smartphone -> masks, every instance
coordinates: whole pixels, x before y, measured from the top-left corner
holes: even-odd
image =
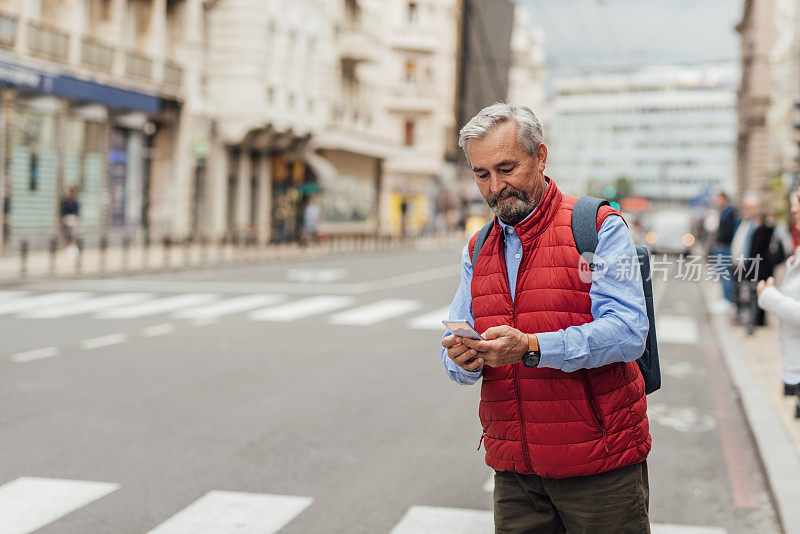
[[[441,321],[454,336],[477,340],[485,340],[474,328],[468,321]]]

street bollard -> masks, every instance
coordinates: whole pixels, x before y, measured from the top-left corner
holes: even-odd
[[[227,243],[227,235],[223,235],[219,241],[217,252],[217,263],[219,264],[224,263],[225,255],[225,250]]]
[[[99,272],[103,273],[106,269],[107,252],[108,242],[108,238],[106,234],[102,234],[100,238],[99,249]]]
[[[203,266],[208,263],[208,241],[205,236],[201,236],[199,240],[200,252],[200,262]]]
[[[129,235],[125,235],[122,239],[122,267],[123,271],[129,271],[129,256],[131,239]]]
[[[56,263],[57,241],[57,237],[52,237],[49,242],[49,269],[51,276],[55,276],[56,272]]]
[[[191,250],[193,239],[190,235],[187,238],[183,240],[184,249],[183,260],[183,265],[188,266],[191,262]]]
[[[27,275],[27,271],[28,249],[29,245],[27,240],[22,240],[20,244],[21,260],[20,270],[20,274],[21,278],[25,278]]]
[[[142,269],[147,269],[149,264],[149,259],[151,248],[151,241],[150,236],[148,231],[144,235],[142,246],[142,254],[141,265]]]
[[[172,243],[171,237],[167,235],[164,238],[163,245],[164,243],[163,266],[168,268],[170,264],[171,247]]]

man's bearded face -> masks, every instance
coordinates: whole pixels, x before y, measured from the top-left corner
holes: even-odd
[[[487,202],[489,206],[498,218],[508,225],[515,225],[522,221],[525,217],[533,211],[537,204],[528,194],[512,186],[508,185],[498,194],[490,193]]]

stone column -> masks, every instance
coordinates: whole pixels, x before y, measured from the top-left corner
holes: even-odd
[[[249,229],[250,213],[250,197],[251,193],[250,182],[252,174],[252,161],[250,148],[247,144],[243,144],[239,156],[238,174],[237,180],[235,226],[237,234],[246,235]]]

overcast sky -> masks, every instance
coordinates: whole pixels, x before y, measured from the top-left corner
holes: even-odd
[[[532,23],[542,28],[545,32],[549,82],[560,76],[600,70],[619,70],[643,65],[673,63],[681,64],[720,61],[738,61],[739,45],[734,27],[741,15],[743,0],[516,0],[527,8]]]

